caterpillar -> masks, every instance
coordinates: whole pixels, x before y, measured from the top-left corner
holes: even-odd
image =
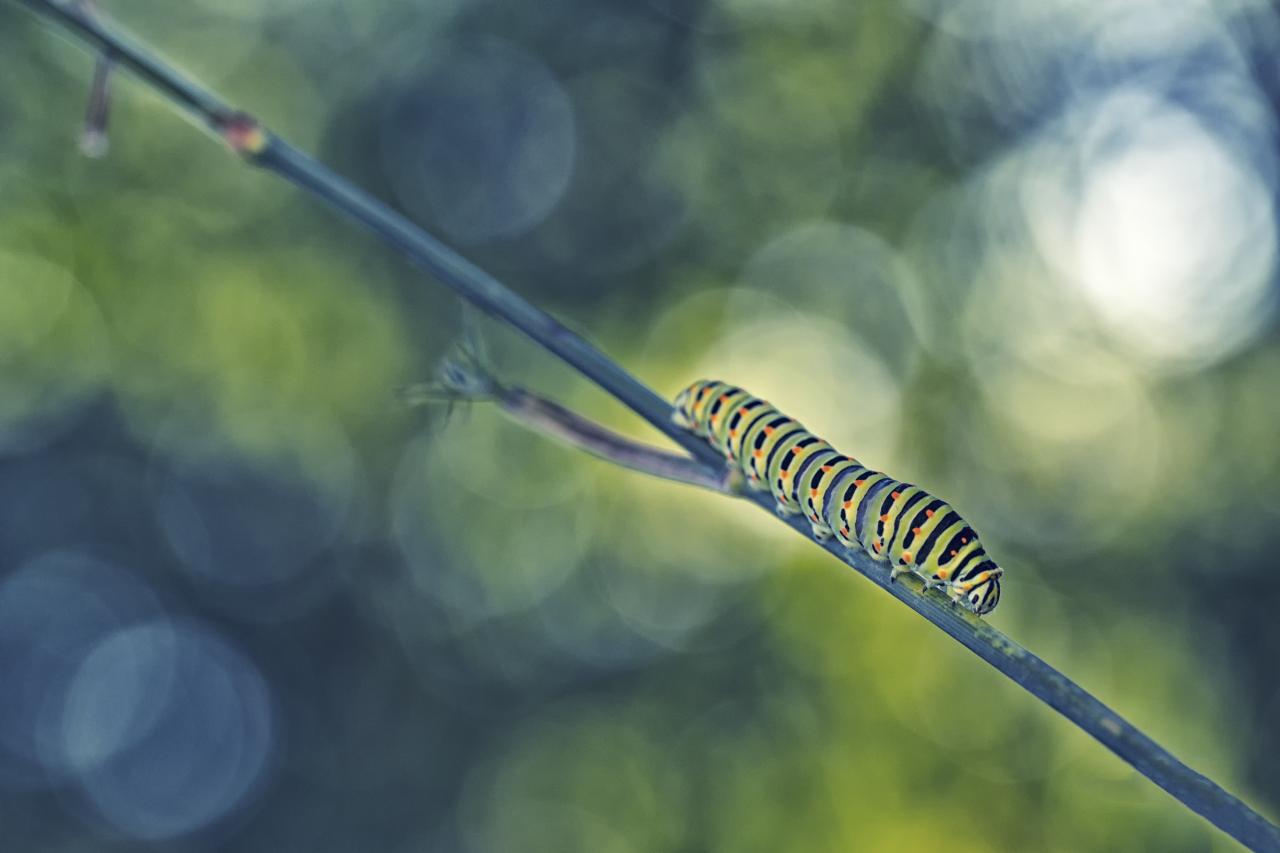
[[[845,455],[764,400],[728,383],[701,379],[681,391],[674,401],[673,422],[705,439],[741,471],[747,485],[754,490],[771,492],[780,516],[805,515],[817,540],[825,541],[833,537],[848,550],[863,550],[875,561],[891,565],[890,581],[909,571],[922,579],[926,589],[941,588],[955,603],[979,615],[988,613],[999,603],[1001,568],[988,556],[975,531],[951,506],[916,485],[900,482]]]

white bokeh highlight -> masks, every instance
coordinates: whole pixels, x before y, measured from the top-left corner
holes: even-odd
[[[1208,126],[1205,118],[1154,92],[1126,86],[1078,106],[1063,122],[1062,137],[1047,144],[1050,154],[1043,162],[1076,163],[1075,168],[1028,169],[1023,195],[1028,223],[1044,256],[1066,286],[1075,289],[1118,343],[1159,368],[1192,369],[1218,362],[1252,343],[1269,323],[1275,308],[1276,224],[1267,171],[1243,156],[1243,148]]]
[[[1085,179],[1075,223],[1073,277],[1103,319],[1133,345],[1154,356],[1176,360],[1215,361],[1253,339],[1269,318],[1274,303],[1269,286],[1275,262],[1275,218],[1267,183],[1195,117],[1173,106],[1134,106],[1131,95],[1122,93],[1099,105],[1098,122],[1133,127],[1112,151],[1101,154]],[[1144,119],[1135,125],[1128,120],[1136,114]]]

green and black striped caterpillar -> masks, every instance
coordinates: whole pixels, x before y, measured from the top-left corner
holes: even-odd
[[[752,490],[772,492],[780,515],[805,514],[819,542],[834,536],[847,549],[862,549],[876,561],[890,563],[892,580],[909,570],[921,578],[928,588],[941,588],[956,603],[979,615],[990,612],[999,603],[1001,568],[988,557],[974,530],[946,503],[915,485],[899,482],[844,455],[768,403],[735,386],[717,381],[699,380],[677,395],[673,420],[679,425],[705,438],[739,468]]]

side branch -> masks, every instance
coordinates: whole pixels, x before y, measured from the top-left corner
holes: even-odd
[[[479,377],[477,369],[446,364],[444,383],[425,383],[404,387],[398,396],[409,406],[463,402],[469,403],[494,402],[507,417],[520,425],[596,457],[624,468],[657,477],[722,493],[735,493],[736,487],[731,468],[712,471],[691,458],[661,450],[620,435],[546,398],[518,386],[505,386],[488,376]],[[449,381],[461,375],[462,381]]]
[[[723,493],[731,492],[728,469],[714,472],[691,458],[659,450],[623,437],[551,401],[520,388],[502,390],[496,399],[503,412],[523,425],[619,466],[658,477]]]
[[[98,15],[86,15],[77,3],[55,0],[15,0],[134,73],[177,106],[191,114],[249,162],[270,170],[371,230],[475,306],[518,329],[626,405],[685,450],[714,477],[724,477],[724,462],[712,447],[670,422],[671,406],[599,350],[400,215],[307,156],[184,75]],[[1280,851],[1280,829],[1207,778],[1194,771],[1080,687],[979,618],[953,607],[941,593],[920,594],[918,580],[888,583],[888,570],[860,552],[846,552],[831,541],[822,546],[1038,698],[1051,706],[1187,806],[1248,847],[1260,851]],[[574,422],[551,409],[535,407],[529,422],[540,421],[552,434]],[[774,517],[772,500],[766,493],[743,494]],[[800,518],[782,520],[809,539],[810,530]],[[600,450],[608,444],[599,435],[579,444]]]

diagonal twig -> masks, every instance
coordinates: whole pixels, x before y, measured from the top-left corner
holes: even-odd
[[[622,436],[548,399],[521,387],[493,385],[488,390],[488,398],[495,402],[503,413],[521,425],[616,465],[653,476],[722,493],[734,493],[735,485],[731,469],[712,470],[690,457],[661,450]],[[400,394],[407,404],[416,405],[438,401],[433,385],[409,386]]]
[[[16,0],[44,19],[73,34],[132,72],[223,140],[249,162],[273,172],[365,226],[478,308],[514,327],[569,364],[648,421],[714,475],[722,475],[723,461],[710,446],[670,423],[670,405],[588,342],[383,204],[278,137],[178,71],[102,17],[85,15],[76,5],[56,0]],[[1196,813],[1255,851],[1280,851],[1280,830],[1244,803],[1186,765],[1071,680],[979,618],[951,606],[940,593],[921,594],[915,581],[888,583],[888,571],[860,553],[844,551],[832,541],[822,546],[1089,734]],[[753,492],[742,496],[760,505],[774,518],[770,497]],[[807,524],[799,519],[778,519],[808,537]]]

